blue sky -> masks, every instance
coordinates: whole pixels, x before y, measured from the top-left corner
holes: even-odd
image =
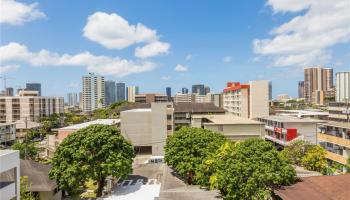
[[[8,77],[7,85],[14,87],[24,86],[26,82],[42,82],[43,95],[52,95],[65,96],[69,92],[79,92],[81,88],[81,77],[91,71],[105,76],[107,80],[123,81],[128,85],[139,85],[141,92],[165,92],[165,87],[171,86],[173,94],[183,87],[191,88],[192,84],[202,83],[208,85],[215,92],[221,92],[228,81],[236,81],[245,82],[250,80],[265,79],[272,81],[274,96],[285,92],[295,97],[297,93],[297,82],[303,79],[303,67],[321,65],[334,68],[334,72],[350,70],[350,50],[349,44],[350,32],[350,15],[345,13],[350,9],[350,4],[345,0],[336,7],[331,1],[320,3],[316,1],[281,1],[277,0],[233,1],[188,0],[168,1],[161,0],[145,1],[116,1],[98,0],[91,1],[73,0],[48,1],[34,0],[1,0],[1,9],[0,72]],[[10,17],[10,9],[19,14]]]

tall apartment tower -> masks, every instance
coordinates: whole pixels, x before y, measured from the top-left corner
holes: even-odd
[[[116,86],[115,81],[112,81],[110,80],[105,82],[105,97],[106,101],[105,99],[106,106],[108,106],[113,103],[116,102]]]
[[[205,95],[209,93],[210,93],[210,87],[209,86],[205,86],[204,91],[205,91]]]
[[[67,102],[68,106],[77,106],[78,104],[78,97],[77,93],[68,93],[67,96]]]
[[[266,116],[269,116],[269,81],[265,80],[260,80],[256,81],[251,81],[246,84],[242,84],[238,82],[229,82],[223,92],[223,108],[229,113],[239,117],[248,118],[254,118]]]
[[[41,84],[39,83],[26,83],[26,90],[34,91],[38,91],[38,95],[41,96]]]
[[[85,76],[82,77],[83,84],[83,93],[82,97],[83,105],[83,111],[85,112],[89,112],[99,108],[104,108],[105,106],[105,82],[104,77],[96,75],[93,73],[89,73],[89,75]]]
[[[333,69],[329,68],[314,67],[312,68],[305,68],[304,71],[304,95],[305,101],[309,103],[322,104],[324,98],[330,94],[332,93],[333,87]]]
[[[189,91],[188,88],[182,88],[182,94],[188,94]]]
[[[127,98],[128,102],[135,102],[135,96],[139,94],[139,87],[137,86],[130,86],[128,87],[127,88]]]
[[[350,100],[350,71],[348,72],[337,72],[336,75],[336,101],[339,102],[345,102],[345,100]]]
[[[126,94],[125,83],[121,82],[117,82],[119,83],[116,83],[116,99],[117,103],[119,101],[124,101],[126,100],[125,95]]]
[[[205,86],[202,84],[196,84],[198,85],[193,85],[192,88],[192,93],[194,94],[205,95]]]
[[[14,89],[12,87],[8,87],[7,89],[6,87],[5,96],[14,96]]]
[[[304,98],[304,81],[299,81],[298,84],[298,98]]]
[[[166,94],[168,98],[168,101],[171,101],[171,87],[166,87]]]

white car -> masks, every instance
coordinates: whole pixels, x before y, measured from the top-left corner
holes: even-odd
[[[147,164],[160,163],[164,163],[164,156],[151,156],[151,157],[143,163]]]

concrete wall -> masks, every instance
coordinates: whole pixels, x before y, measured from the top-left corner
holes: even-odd
[[[152,140],[152,122],[151,111],[146,111],[134,112],[128,111],[126,112],[121,112],[120,118],[121,120],[121,132],[126,139],[130,141],[133,145],[134,146],[151,146]]]
[[[249,99],[250,107],[250,118],[255,118],[259,117],[268,116],[269,114],[269,81],[265,80],[260,80],[258,81],[251,81],[250,84],[250,95]]]
[[[284,127],[287,128],[296,128],[297,130],[298,135],[303,135],[305,140],[310,142],[312,144],[316,144],[317,125],[316,123],[292,123],[288,122],[290,123],[284,123]]]
[[[208,124],[204,124],[204,128],[214,131],[222,133],[227,138],[231,140],[243,140],[256,137],[261,138],[264,134],[265,130],[264,129],[264,125],[262,124],[228,124],[224,125],[212,124],[214,125]]]

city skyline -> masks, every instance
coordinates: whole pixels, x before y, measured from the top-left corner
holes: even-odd
[[[151,3],[144,1],[136,3],[114,2],[101,2],[93,1],[81,8],[81,1],[69,2],[69,7],[64,6],[67,2],[63,1],[48,3],[44,1],[19,1],[7,0],[6,2],[16,3],[29,7],[32,14],[20,13],[12,18],[1,19],[2,30],[0,43],[1,55],[0,76],[8,75],[7,86],[15,88],[24,87],[27,82],[41,82],[43,96],[64,96],[68,93],[82,91],[81,77],[89,72],[93,72],[115,82],[124,82],[128,85],[139,85],[141,93],[157,92],[164,93],[167,86],[171,87],[173,94],[180,92],[183,87],[189,88],[195,84],[209,85],[213,93],[221,92],[227,82],[231,81],[244,83],[250,80],[271,80],[273,88],[273,98],[278,94],[286,93],[296,98],[298,81],[303,80],[303,67],[321,66],[334,69],[334,73],[349,70],[350,53],[348,48],[350,33],[346,31],[346,13],[340,1],[338,8],[325,2],[327,8],[340,14],[334,17],[333,29],[342,32],[341,36],[334,35],[321,24],[309,24],[311,16],[318,20],[324,8],[313,1],[302,3],[298,6],[281,5],[274,1],[241,2],[239,5],[229,1],[216,4],[204,0],[200,3],[183,1],[175,3],[156,1]],[[278,38],[283,39],[288,36],[293,36],[300,32],[300,39],[310,41],[306,47],[291,46],[292,50],[283,49],[283,43],[276,43]],[[316,28],[310,32],[299,30],[289,22],[298,17],[304,18],[304,24],[296,24]],[[330,41],[328,43],[316,42],[311,37],[325,34]],[[125,33],[102,28],[111,26],[132,32],[133,37]],[[111,38],[104,38],[104,31],[110,31]],[[293,44],[299,42],[289,38]],[[13,4],[8,4],[8,12]],[[154,8],[160,12],[153,12]],[[331,17],[326,15],[326,20]],[[0,87],[4,88],[1,81]],[[176,15],[181,12],[181,16]],[[263,24],[259,23],[263,19]]]

